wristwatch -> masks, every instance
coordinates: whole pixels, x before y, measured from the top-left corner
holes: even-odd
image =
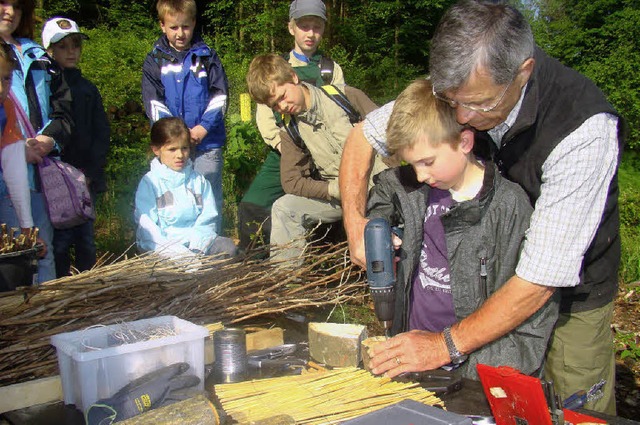
[[[452,327],[448,326],[444,328],[443,333],[444,339],[451,359],[451,363],[457,365],[462,363],[467,360],[468,356],[463,354],[459,352],[455,345],[451,335],[451,328]]]

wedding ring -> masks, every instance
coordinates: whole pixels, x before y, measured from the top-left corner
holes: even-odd
[[[396,355],[395,360],[398,365],[402,364],[401,363],[401,362],[400,360]]]

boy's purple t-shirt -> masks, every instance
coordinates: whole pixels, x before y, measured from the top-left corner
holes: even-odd
[[[456,322],[450,283],[450,269],[446,243],[445,232],[440,217],[450,209],[454,202],[449,191],[432,188],[429,194],[423,229],[423,241],[419,263],[413,277],[410,301],[409,328],[434,332],[441,332],[446,326],[450,326]]]

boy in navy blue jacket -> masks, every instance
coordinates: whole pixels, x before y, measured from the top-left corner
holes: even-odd
[[[194,35],[196,20],[196,5],[194,0],[158,0],[157,9],[161,28],[164,34],[155,44],[153,49],[147,56],[143,66],[142,91],[146,113],[152,123],[163,117],[174,116],[182,118],[190,129],[191,140],[195,147],[194,169],[210,182],[213,190],[217,213],[216,233],[222,234],[222,169],[223,165],[222,150],[226,137],[224,122],[224,116],[227,106],[228,82],[222,65],[216,52],[205,44],[199,35]]]
[[[100,93],[94,84],[83,76],[78,66],[82,50],[82,40],[89,37],[81,32],[75,21],[61,17],[55,17],[46,22],[43,28],[42,37],[43,46],[60,67],[71,92],[72,102],[71,108],[73,120],[75,124],[67,144],[61,152],[61,159],[83,171],[87,179],[92,197],[95,203],[96,195],[107,191],[105,169],[110,142],[110,128]],[[83,224],[67,229],[54,229],[53,245],[56,273],[58,278],[69,275],[71,264],[70,248],[75,247],[75,268],[80,271],[90,270],[96,262],[96,249],[94,231],[94,224],[91,220]]]

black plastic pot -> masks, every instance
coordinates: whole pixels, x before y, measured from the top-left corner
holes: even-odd
[[[0,292],[10,291],[15,289],[19,286],[28,286],[32,284],[37,271],[37,253],[40,247],[34,247],[29,249],[10,253],[0,254]]]

